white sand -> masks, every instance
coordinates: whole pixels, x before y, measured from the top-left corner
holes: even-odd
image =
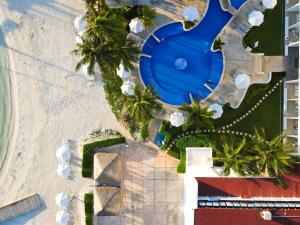
[[[83,1],[79,0],[2,0],[0,4],[0,23],[5,35],[10,61],[13,96],[14,122],[14,130],[4,167],[0,175],[0,205],[10,202],[34,192],[39,193],[47,207],[32,218],[27,218],[23,224],[51,225],[55,224],[55,214],[58,210],[54,200],[56,194],[63,191],[72,196],[77,196],[81,188],[91,185],[91,180],[81,179],[78,149],[73,149],[73,159],[71,163],[72,179],[68,180],[62,180],[56,175],[57,161],[54,153],[64,140],[71,139],[78,142],[92,130],[101,127],[110,128],[125,132],[118,124],[106,103],[102,86],[98,83],[92,85],[81,75],[73,70],[78,58],[71,54],[75,44],[75,35],[73,25],[73,19],[83,11]],[[80,224],[79,214],[76,208],[78,200],[74,199],[71,206],[73,224]]]

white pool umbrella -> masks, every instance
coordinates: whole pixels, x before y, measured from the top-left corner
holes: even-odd
[[[88,25],[86,20],[82,17],[84,16],[77,16],[74,20],[74,26],[77,30],[78,32],[82,32],[86,29],[87,25]]]
[[[67,208],[69,203],[69,199],[67,195],[63,193],[60,193],[56,195],[55,201],[57,206],[63,209],[66,209]]]
[[[265,8],[269,9],[273,9],[277,4],[277,0],[263,0],[263,4],[265,7]]]
[[[131,96],[135,94],[134,93],[135,83],[131,81],[126,81],[126,83],[125,81],[121,87],[122,92],[123,94]]]
[[[212,117],[213,119],[217,119],[221,117],[223,113],[223,109],[222,106],[216,103],[215,103],[211,105],[210,106],[208,110],[211,111],[215,111],[213,116]]]
[[[117,75],[123,79],[125,79],[129,77],[131,73],[131,70],[127,70],[125,69],[123,64],[121,63],[117,69]]]
[[[64,164],[60,164],[59,166],[58,164],[57,173],[58,175],[63,178],[67,178],[70,174],[70,169],[68,165]]]
[[[192,6],[190,6],[186,7],[183,11],[183,15],[184,19],[188,21],[192,21],[196,20],[199,16],[199,12],[198,9]]]
[[[69,213],[63,210],[62,210],[56,213],[56,221],[60,224],[64,225],[68,224],[69,220],[70,220],[70,216]]]
[[[83,44],[83,41],[81,36],[77,35],[75,38],[76,45],[77,44]]]
[[[263,16],[262,12],[255,10],[251,12],[248,16],[248,22],[253,26],[259,26],[263,23],[264,19],[264,14]]]
[[[185,117],[183,113],[179,112],[173,112],[170,116],[170,122],[172,126],[177,127],[182,126],[185,121]]]
[[[238,89],[244,89],[249,87],[250,83],[250,77],[246,74],[242,73],[244,74],[238,74],[235,79],[235,81],[234,79],[236,85]]]
[[[141,19],[137,18],[133,18],[135,19],[132,19],[130,23],[129,22],[130,31],[134,33],[139,33],[143,31],[144,29],[144,25]]]
[[[57,159],[63,162],[66,162],[70,160],[71,156],[70,147],[67,145],[63,145],[57,149],[56,154]]]

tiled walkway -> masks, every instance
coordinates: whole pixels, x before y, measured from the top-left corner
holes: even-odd
[[[142,144],[131,143],[128,147],[123,149],[124,161],[124,176],[122,189],[123,189],[122,215],[118,218],[104,218],[99,221],[101,225],[109,225],[111,224],[118,225],[181,225],[183,217],[182,211],[183,193],[183,176],[177,174],[176,169],[178,161],[171,157],[166,155],[162,152],[152,149]]]

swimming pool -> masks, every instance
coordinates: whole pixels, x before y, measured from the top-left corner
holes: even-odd
[[[208,8],[205,16],[201,22],[191,30],[185,31],[181,22],[168,24],[160,28],[152,33],[143,45],[142,52],[140,59],[140,72],[142,80],[146,86],[153,85],[161,100],[166,103],[173,105],[180,105],[183,103],[190,103],[189,93],[194,99],[205,98],[211,93],[211,90],[215,89],[221,79],[223,67],[223,56],[221,51],[211,51],[211,47],[215,38],[233,15],[227,12],[222,10],[220,5],[219,0],[210,0]],[[241,5],[246,0],[234,0],[236,5],[239,1]]]

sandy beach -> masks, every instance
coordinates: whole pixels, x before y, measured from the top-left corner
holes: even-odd
[[[84,76],[74,70],[78,57],[71,54],[75,44],[75,34],[73,23],[75,16],[81,14],[84,8],[82,0],[3,0],[0,4],[0,25],[5,37],[10,63],[10,70],[13,107],[12,137],[5,162],[0,174],[0,205],[8,203],[33,193],[39,193],[46,206],[31,216],[21,217],[21,224],[55,224],[55,214],[58,210],[54,200],[57,193],[64,192],[71,196],[78,196],[81,188],[88,187],[91,181],[82,178],[80,172],[80,150],[73,148],[71,165],[72,175],[70,180],[63,180],[57,176],[56,171],[58,163],[55,155],[56,149],[68,139],[73,140],[78,145],[83,138],[92,130],[103,127],[123,131],[121,127],[117,122],[106,103],[103,88],[100,82],[91,82],[86,80]],[[80,224],[80,218],[74,218],[75,212],[78,216],[76,199],[71,202],[72,224]],[[7,224],[20,224],[13,220]]]

